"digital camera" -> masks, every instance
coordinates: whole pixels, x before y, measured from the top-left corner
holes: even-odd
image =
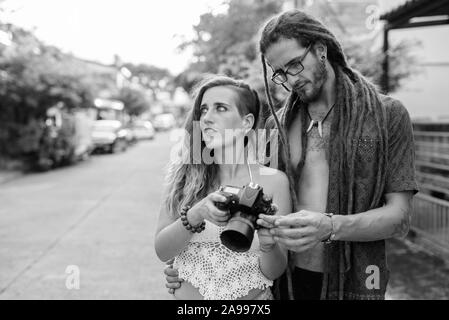
[[[250,183],[242,187],[228,186],[221,186],[218,191],[222,195],[227,198],[225,202],[215,202],[217,208],[224,211],[229,210],[231,215],[227,225],[220,236],[221,242],[228,248],[234,251],[241,252],[246,252],[251,246],[253,240],[255,229],[259,228],[256,222],[259,214],[273,215],[275,212],[272,202],[272,198],[263,193],[263,188],[254,183]]]

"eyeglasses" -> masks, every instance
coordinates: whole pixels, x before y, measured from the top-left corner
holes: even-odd
[[[287,80],[287,74],[293,76],[295,76],[302,72],[304,69],[302,62],[304,60],[311,48],[312,44],[309,44],[309,45],[303,55],[294,59],[288,63],[288,66],[284,72],[282,69],[277,70],[272,76],[271,79],[275,84],[280,85],[284,84]]]

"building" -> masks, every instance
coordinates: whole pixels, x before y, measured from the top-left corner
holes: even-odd
[[[409,111],[413,119],[420,120],[432,120],[444,118],[449,119],[449,83],[446,79],[449,72],[449,42],[440,40],[449,38],[449,8],[448,1],[442,0],[415,0],[407,2],[400,1],[401,4],[381,17],[385,22],[385,36],[384,50],[387,51],[390,43],[405,40],[417,41],[419,45],[415,47],[413,53],[417,60],[416,73],[402,83],[402,87],[391,95],[402,101]],[[383,88],[388,91],[388,84],[384,79]]]
[[[414,126],[417,177],[421,190],[414,198],[414,202],[412,222],[412,230],[418,241],[449,260],[449,116],[449,83],[446,78],[449,70],[449,58],[447,54],[448,42],[441,39],[448,39],[449,31],[449,0],[411,0],[384,14],[380,18],[385,21],[384,30],[384,52],[388,53],[391,33],[401,30],[413,30],[415,35],[419,32],[438,41],[443,52],[434,52],[434,56],[438,57],[443,60],[438,63],[429,63],[424,59],[421,65],[427,72],[418,79],[410,79],[402,91],[392,94],[401,99],[415,119]],[[384,64],[383,89],[389,91],[389,63],[387,54]],[[427,59],[434,51],[427,48]],[[443,31],[444,38],[434,31],[438,28],[439,32]],[[407,90],[411,85],[415,85],[415,90]]]

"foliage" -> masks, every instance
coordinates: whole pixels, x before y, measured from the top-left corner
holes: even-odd
[[[383,70],[382,68],[385,55],[380,48],[374,50],[370,50],[370,44],[363,42],[347,42],[345,45],[345,52],[348,57],[349,62],[352,67],[359,71],[377,85],[380,86],[382,78]],[[419,45],[419,42],[404,40],[391,45],[388,53],[389,57],[389,89],[391,93],[399,89],[403,80],[418,72],[416,57],[411,54],[411,49]]]
[[[93,98],[89,84],[82,77],[73,64],[71,57],[65,55],[56,48],[45,45],[31,34],[19,29],[13,28],[12,30],[15,41],[12,45],[2,49],[0,57],[0,68],[2,72],[0,91],[0,97],[3,114],[6,109],[17,112],[15,119],[24,124],[32,117],[43,117],[47,109],[59,102],[63,102],[68,108],[89,106]]]
[[[156,100],[157,94],[164,91],[174,91],[173,82],[173,77],[167,69],[161,68],[155,66],[144,64],[139,64],[125,63],[123,66],[127,68],[131,72],[132,78],[133,83],[139,85],[143,89],[150,90],[154,100]]]
[[[30,32],[9,24],[0,24],[0,29],[10,33],[13,39],[11,46],[0,45],[0,154],[16,157],[35,151],[39,148],[39,140],[42,135],[47,110],[58,104],[64,106],[68,109],[89,107],[93,105],[93,101],[95,94],[94,90],[103,80],[93,81],[93,74],[80,67],[80,60],[62,52],[58,49],[44,44]]]
[[[258,50],[259,30],[266,21],[282,9],[282,1],[268,0],[261,1],[253,0],[227,0],[228,11],[220,14],[207,13],[201,16],[200,21],[194,28],[195,36],[191,41],[184,42],[179,48],[184,49],[188,47],[193,48],[195,60],[187,69],[176,78],[176,84],[183,87],[188,93],[196,81],[201,78],[201,73],[220,73],[246,80],[257,90],[263,102],[265,98],[262,71]],[[324,1],[315,1],[314,6],[309,8],[313,15],[326,22],[329,28],[334,31],[342,42],[350,64],[379,85],[382,73],[382,63],[383,55],[380,48],[372,51],[372,39],[360,41],[352,39],[351,34],[356,34],[365,28],[365,7],[361,6],[356,7],[343,3],[332,3]],[[395,91],[400,85],[401,80],[409,76],[413,71],[410,67],[415,60],[409,53],[411,48],[417,44],[409,42],[403,42],[398,44],[393,44],[390,49],[390,88]],[[274,86],[270,81],[270,88],[278,107],[287,94],[282,88]],[[341,15],[341,12],[349,12],[352,14]],[[355,23],[355,18],[361,20]]]
[[[120,90],[119,94],[116,98],[124,103],[125,109],[128,114],[132,116],[137,116],[149,110],[150,106],[142,90],[138,90],[127,87],[125,87]]]

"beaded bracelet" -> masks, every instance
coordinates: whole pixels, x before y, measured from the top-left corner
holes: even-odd
[[[198,233],[202,232],[205,228],[205,221],[204,221],[200,224],[197,226],[192,226],[189,222],[187,218],[187,212],[191,207],[187,205],[188,206],[183,206],[181,210],[181,221],[183,225],[185,228],[193,233]]]

